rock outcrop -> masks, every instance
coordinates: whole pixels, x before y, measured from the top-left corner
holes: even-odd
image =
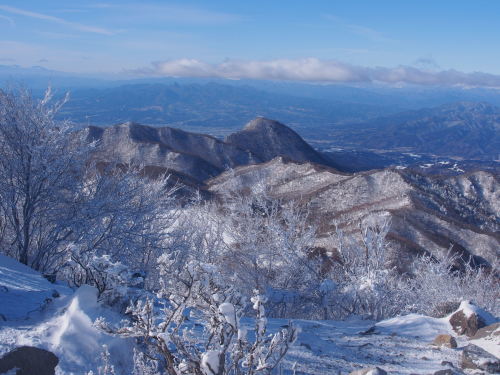
[[[500,322],[497,322],[481,328],[477,330],[477,332],[471,338],[471,340],[486,339],[493,341],[496,340],[496,342],[500,343]]]
[[[466,335],[469,337],[473,337],[478,331],[480,329],[495,322],[495,318],[490,314],[469,301],[463,301],[460,305],[457,311],[450,315],[449,321],[454,331],[460,335]]]
[[[433,340],[432,345],[439,347],[456,348],[457,348],[457,343],[454,337],[448,334],[440,334]]]
[[[461,358],[461,367],[464,369],[481,370],[487,373],[492,374],[498,374],[500,371],[500,360],[494,356],[483,349],[473,344],[468,344],[463,350]]]
[[[52,352],[39,348],[27,346],[23,346],[17,348],[6,354],[0,359],[0,373],[5,373],[13,369],[17,369],[16,375],[55,375],[55,368],[59,362],[59,359]]]

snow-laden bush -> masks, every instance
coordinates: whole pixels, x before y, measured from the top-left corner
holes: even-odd
[[[107,345],[103,345],[102,347],[101,358],[101,366],[98,367],[96,375],[116,375],[115,369],[112,363],[111,359],[111,355],[109,352]],[[85,375],[94,375],[94,371],[90,371]]]
[[[455,309],[462,300],[472,300],[479,306],[498,316],[500,315],[500,295],[498,269],[494,264],[492,268],[480,267],[475,267],[469,262],[462,261],[459,254],[454,254],[451,247],[448,252],[440,257],[434,257],[427,255],[420,256],[413,262],[413,276],[408,280],[410,300],[409,310],[432,316],[443,316]],[[456,268],[459,264],[463,264],[462,269]]]
[[[71,286],[78,287],[85,284],[97,287],[99,300],[122,311],[126,308],[130,301],[136,299],[143,294],[144,282],[144,273],[132,270],[121,262],[112,260],[109,254],[99,256],[92,252],[81,254],[74,250],[71,255],[64,269],[64,278],[68,281]]]
[[[148,182],[138,175],[136,171],[117,171],[113,170],[87,177],[85,181],[85,188],[80,191],[75,209],[76,213],[71,235],[66,246],[66,257],[59,274],[74,286],[85,284],[93,285],[98,289],[100,297],[104,295],[108,303],[124,295],[126,288],[146,282],[150,272],[154,270],[157,257],[168,248],[169,228],[176,219],[175,188],[166,188],[167,178]]]
[[[316,291],[323,279],[321,259],[313,254],[314,243],[316,238],[316,227],[309,218],[310,212],[309,207],[293,202],[287,202],[271,198],[264,190],[248,195],[230,192],[221,198],[221,204],[212,206],[212,216],[218,216],[217,226],[220,240],[217,245],[217,262],[227,278],[234,277],[240,289],[247,294],[256,289],[269,295],[268,309],[272,317],[314,317],[316,311],[315,302],[318,298]]]
[[[361,241],[357,241],[352,237],[346,237],[341,230],[336,230],[339,258],[331,273],[334,286],[324,293],[324,309],[328,311],[325,315],[335,318],[340,318],[353,314],[379,320],[411,312],[434,316],[443,316],[454,310],[462,300],[473,300],[479,305],[497,316],[500,312],[500,292],[498,288],[498,268],[474,267],[471,262],[465,262],[457,254],[453,255],[451,251],[439,258],[426,255],[417,257],[413,263],[413,268],[410,274],[401,274],[391,265],[387,255],[391,253],[390,243],[385,239],[391,225],[388,220],[382,220],[372,225],[360,225]]]
[[[334,288],[330,288],[324,297],[330,305],[330,315],[334,317],[343,317],[354,314],[373,319],[381,319],[389,317],[405,312],[408,302],[407,285],[402,277],[390,263],[388,257],[390,245],[385,238],[390,228],[390,221],[385,218],[374,223],[360,225],[361,239],[357,240],[351,237],[346,237],[339,228],[336,232],[336,238],[339,260],[335,264],[331,274],[336,283]]]
[[[159,375],[158,365],[157,361],[148,357],[145,353],[138,350],[134,348],[134,359],[133,357],[134,367],[131,375]]]
[[[155,299],[140,300],[128,309],[131,320],[113,328],[102,319],[96,320],[96,325],[111,334],[137,338],[147,358],[155,360],[162,371],[170,375],[191,374],[199,375],[252,374],[268,374],[275,369],[297,337],[297,329],[291,325],[272,335],[268,335],[266,331],[267,322],[264,308],[265,298],[257,292],[252,298],[252,306],[256,313],[256,321],[252,339],[247,336],[247,328],[242,325],[240,319],[246,306],[246,300],[235,288],[224,281],[218,268],[212,265],[193,260],[179,263],[180,258],[166,255],[159,258],[160,280],[160,288]],[[144,356],[138,356],[136,361],[141,363],[135,367],[152,369],[151,363],[144,367]]]

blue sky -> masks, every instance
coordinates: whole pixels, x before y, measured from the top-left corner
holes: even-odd
[[[90,73],[119,73],[132,71],[141,75],[218,76],[232,78],[257,78],[336,81],[407,80],[412,83],[466,83],[496,81],[500,72],[500,42],[500,1],[446,1],[323,0],[242,1],[228,0],[194,1],[187,0],[175,2],[165,1],[50,1],[0,1],[0,64],[28,66],[38,65],[55,70]],[[472,72],[491,73],[471,75]]]

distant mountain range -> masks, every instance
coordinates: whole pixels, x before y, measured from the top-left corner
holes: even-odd
[[[305,98],[294,95],[281,93],[273,93],[248,86],[238,86],[216,83],[171,84],[145,83],[98,89],[78,89],[71,92],[71,99],[63,108],[60,118],[66,118],[83,125],[88,124],[107,125],[131,121],[150,125],[163,126],[167,125],[185,129],[202,128],[234,128],[258,116],[280,119],[298,129],[311,129],[320,126],[330,126],[337,122],[358,121],[390,113],[396,113],[395,109],[375,105],[329,101],[313,98]]]
[[[406,112],[347,126],[338,126],[329,132],[332,142],[343,147],[352,147],[357,149],[396,150],[409,152],[462,158],[467,159],[500,160],[500,108],[484,103],[459,102],[432,108]]]
[[[258,116],[277,118],[294,128],[302,137],[319,142],[323,149],[334,147],[348,148],[363,151],[373,150],[392,151],[482,160],[498,160],[500,145],[499,131],[500,109],[488,103],[462,102],[381,116],[392,111],[384,108],[362,104],[334,103],[323,100],[298,97],[267,92],[248,87],[224,85],[216,83],[179,85],[174,83],[169,85],[159,84],[137,84],[101,89],[83,89],[73,92],[71,101],[63,108],[60,116],[78,123],[82,126],[90,124],[107,125],[129,121],[156,126],[170,126],[187,130],[207,132],[221,136],[236,130],[240,125]]]
[[[436,86],[423,86],[413,85],[393,86],[370,84],[319,84],[303,82],[250,80],[246,79],[235,80],[212,78],[148,77],[132,77],[130,73],[112,74],[107,73],[93,74],[80,74],[64,72],[47,69],[41,66],[25,67],[17,65],[0,65],[0,87],[9,82],[21,83],[34,90],[44,90],[50,83],[55,89],[76,91],[82,88],[91,88],[102,89],[137,84],[156,84],[171,85],[175,83],[182,85],[202,85],[213,83],[235,87],[248,87],[278,95],[293,96],[301,98],[317,99],[333,103],[346,103],[373,106],[395,112],[412,109],[437,106],[443,104],[461,101],[488,102],[495,105],[500,105],[500,92],[495,89]]]
[[[495,161],[499,159],[499,117],[500,94],[498,90],[406,86],[400,88],[371,85],[357,87],[342,85],[314,85],[308,83],[186,78],[148,78],[125,80],[117,76],[112,77],[81,75],[54,71],[39,67],[24,68],[19,66],[0,65],[0,84],[19,83],[31,87],[40,95],[42,89],[51,83],[61,96],[67,90],[71,90],[71,99],[63,108],[59,116],[72,121],[80,127],[91,125],[108,125],[132,122],[162,127],[169,126],[185,130],[212,134],[220,139],[238,130],[241,125],[258,116],[278,119],[292,128],[317,149],[328,152],[326,163],[348,171],[357,171],[394,165],[408,165],[419,162],[432,164],[437,157],[484,161]]]

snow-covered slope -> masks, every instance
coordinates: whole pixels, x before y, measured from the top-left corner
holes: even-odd
[[[9,291],[3,290],[0,296],[0,311],[11,319],[0,322],[0,356],[19,346],[25,345],[43,348],[52,352],[59,358],[56,374],[85,374],[90,370],[95,371],[102,364],[101,355],[104,344],[108,347],[117,375],[131,373],[133,342],[104,334],[93,326],[95,319],[103,315],[108,322],[117,322],[124,317],[101,305],[97,300],[97,292],[93,287],[83,286],[75,291],[63,286],[50,284],[38,273],[5,256],[0,256],[0,285],[7,286]],[[347,373],[356,369],[378,366],[393,374],[430,373],[448,368],[447,362],[458,367],[461,348],[469,343],[463,338],[457,338],[459,349],[439,348],[429,345],[437,334],[454,334],[446,318],[439,319],[416,315],[408,315],[377,323],[373,329],[375,322],[361,319],[355,317],[345,321],[317,321],[295,320],[294,324],[300,327],[301,331],[295,345],[290,351],[283,363],[284,374],[289,374],[292,368],[305,375]],[[289,322],[282,319],[269,319],[268,332],[273,334]],[[56,288],[61,295],[45,305],[38,303]],[[254,325],[253,319],[245,318],[242,323],[251,330]],[[21,317],[28,317],[22,320],[13,320]],[[8,293],[15,293],[8,298]]]
[[[19,346],[35,346],[51,351],[59,358],[58,374],[84,374],[88,370],[96,370],[101,363],[100,355],[103,349],[102,345],[107,345],[118,369],[131,368],[132,348],[130,342],[107,335],[93,327],[93,323],[100,315],[111,321],[117,321],[123,317],[101,306],[97,301],[97,289],[85,285],[74,291],[70,288],[60,285],[51,284],[37,272],[8,257],[0,255],[0,313],[6,320],[0,321],[0,356]]]
[[[444,348],[438,348],[430,345],[436,335],[450,333],[450,327],[443,321],[438,322],[435,318],[421,316],[417,320],[415,316],[410,315],[378,323],[374,332],[370,334],[365,333],[376,323],[355,318],[344,321],[295,321],[302,328],[295,346],[285,360],[286,365],[291,367],[295,362],[297,371],[301,374],[346,374],[354,370],[378,366],[391,374],[430,374],[449,367],[441,363],[447,361],[458,367],[460,350]],[[270,324],[274,327],[287,322],[272,319]],[[460,342],[460,346],[464,346],[466,342]],[[421,331],[420,336],[414,333]]]
[[[59,295],[68,293],[69,289],[59,285],[52,284],[44,278],[37,272],[9,257],[0,254],[0,320],[7,320],[7,321],[28,319],[32,315],[38,312],[50,303],[53,299],[58,298]]]
[[[473,255],[476,262],[487,261],[493,263],[498,259],[500,246],[498,232],[500,192],[498,188],[498,177],[491,173],[482,171],[446,178],[426,176],[409,170],[385,169],[347,175],[329,168],[310,163],[299,164],[284,158],[276,158],[266,163],[240,167],[230,173],[225,173],[209,181],[209,189],[216,194],[231,189],[251,189],[257,186],[266,186],[271,196],[311,203],[313,208],[312,218],[318,222],[322,238],[317,245],[332,250],[336,247],[333,235],[336,225],[347,233],[357,233],[359,223],[368,220],[374,220],[382,216],[389,216],[391,220],[391,230],[388,237],[398,251],[397,258],[402,261],[412,255],[427,252],[438,254],[445,251],[453,244],[453,250]]]

